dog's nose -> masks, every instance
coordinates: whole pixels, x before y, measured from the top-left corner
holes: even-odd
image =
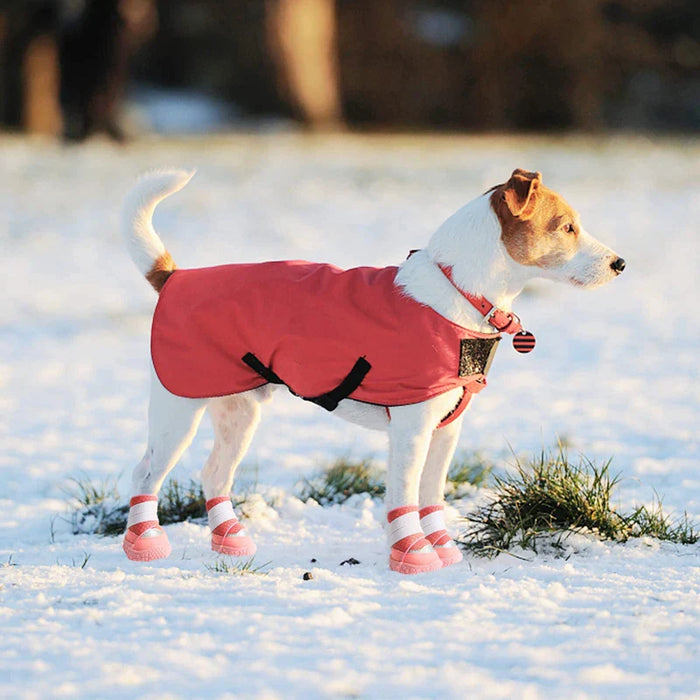
[[[609,265],[618,275],[625,269],[626,263],[624,259],[618,257]]]

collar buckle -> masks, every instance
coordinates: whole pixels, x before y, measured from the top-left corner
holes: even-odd
[[[491,306],[491,308],[482,315],[482,321],[491,325],[494,329],[496,327],[492,321],[494,317],[497,310],[495,306]]]
[[[500,333],[512,334],[520,331],[522,327],[518,316],[511,312],[504,311],[494,306],[492,306],[488,313],[484,315],[484,319],[488,323]]]

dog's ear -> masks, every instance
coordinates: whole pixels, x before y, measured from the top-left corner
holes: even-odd
[[[515,169],[510,178],[504,187],[502,196],[511,214],[516,217],[520,217],[524,214],[533,195],[541,182],[541,172],[530,172],[520,169]]]

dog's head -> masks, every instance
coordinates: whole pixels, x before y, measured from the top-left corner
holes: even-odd
[[[587,233],[581,224],[579,216],[560,195],[542,184],[541,173],[516,169],[507,182],[494,188],[491,195],[491,204],[500,222],[502,231],[502,242],[509,256],[520,265],[539,267],[543,276],[588,288],[606,283],[621,273],[625,266],[625,261],[614,252]]]

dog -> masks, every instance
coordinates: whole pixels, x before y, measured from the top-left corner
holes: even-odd
[[[145,455],[134,470],[128,522],[122,547],[130,560],[147,561],[168,557],[172,549],[157,517],[157,495],[164,480],[194,436],[205,409],[210,412],[216,441],[201,474],[214,551],[234,556],[253,556],[256,547],[249,533],[236,518],[230,497],[235,470],[246,452],[260,418],[261,407],[280,385],[356,424],[389,432],[389,448],[386,487],[387,532],[390,569],[402,574],[426,573],[459,562],[463,556],[445,528],[443,498],[447,471],[455,450],[465,409],[485,384],[490,363],[502,334],[511,334],[517,351],[531,351],[536,341],[511,310],[512,302],[531,278],[543,277],[590,289],[614,279],[625,269],[624,260],[584,230],[579,216],[561,196],[544,185],[540,173],[516,169],[508,179],[465,205],[440,226],[423,249],[414,252],[397,267],[342,270],[331,265],[293,261],[179,270],[151,224],[155,205],[187,184],[192,174],[182,171],[153,172],[141,178],[124,201],[122,228],[132,260],[159,294],[151,333],[152,371],[148,443]]]

